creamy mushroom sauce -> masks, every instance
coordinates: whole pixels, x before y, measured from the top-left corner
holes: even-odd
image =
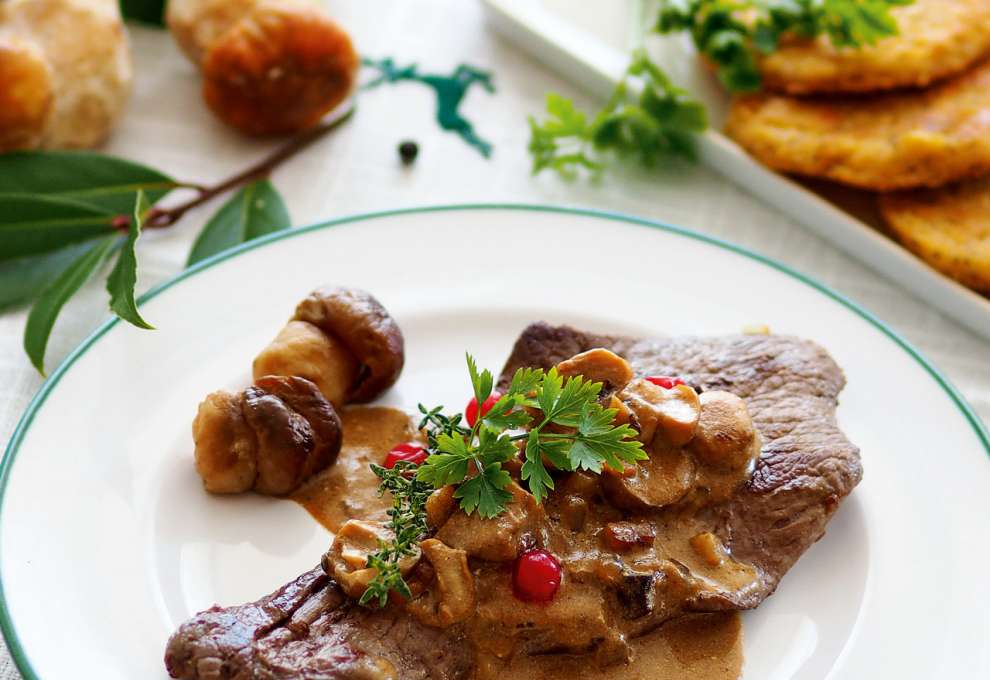
[[[573,532],[560,521],[570,511],[564,506],[566,494],[554,494],[545,508],[559,530],[550,532],[546,547],[560,559],[569,576],[554,602],[546,606],[521,603],[512,596],[508,563],[489,563],[475,571],[479,611],[465,631],[480,651],[476,678],[487,680],[506,680],[522,677],[538,680],[565,677],[575,680],[609,678],[637,680],[738,679],[742,666],[742,633],[740,616],[734,612],[681,617],[630,641],[630,661],[599,668],[589,655],[553,654],[532,655],[512,653],[517,644],[512,636],[499,636],[492,624],[497,618],[507,625],[513,611],[525,618],[541,613],[553,618],[556,608],[567,607],[565,615],[573,618],[575,639],[588,635],[580,616],[572,608],[587,596],[590,607],[601,607],[595,596],[601,586],[590,582],[608,580],[610,569],[618,579],[617,566],[611,565],[600,543],[602,524],[623,515],[606,504],[589,503],[583,526],[588,528]],[[381,463],[390,449],[398,443],[421,438],[410,415],[402,411],[384,407],[352,407],[342,411],[343,444],[336,463],[313,478],[291,497],[332,533],[349,519],[386,520],[390,500],[377,495],[378,478],[369,470],[369,463]],[[654,544],[623,555],[626,561],[646,567],[661,560],[676,560],[688,566],[693,573],[714,584],[736,588],[754,581],[753,568],[727,560],[713,567],[691,545],[690,540],[704,529],[681,520],[670,528],[659,525]],[[620,640],[640,633],[633,626],[613,633]],[[589,582],[581,583],[583,573]]]

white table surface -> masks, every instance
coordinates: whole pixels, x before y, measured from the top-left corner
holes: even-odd
[[[281,168],[272,179],[284,195],[295,224],[306,224],[355,213],[427,204],[516,202],[583,206],[632,214],[687,227],[735,242],[781,261],[829,285],[874,312],[928,356],[963,393],[986,423],[990,418],[990,345],[819,239],[789,219],[701,167],[683,163],[652,172],[631,168],[612,172],[600,182],[567,184],[550,175],[530,177],[526,115],[542,112],[545,92],[556,90],[591,108],[580,92],[496,37],[484,24],[479,5],[472,0],[330,0],[332,11],[352,33],[363,56],[393,56],[399,63],[418,62],[426,71],[447,72],[463,61],[495,72],[497,94],[472,90],[462,108],[480,135],[495,143],[494,157],[487,161],[457,137],[440,131],[433,119],[434,95],[413,82],[384,87],[361,96],[357,116],[345,127]],[[109,152],[156,165],[182,180],[212,182],[231,174],[272,148],[270,143],[248,142],[216,123],[201,103],[197,73],[177,52],[167,32],[133,28],[137,83],[129,112],[108,147]],[[21,339],[26,311],[0,315],[0,442],[5,442],[42,381],[22,352]],[[217,206],[211,205],[189,215],[173,229],[144,236],[139,246],[141,291],[180,272],[196,232]],[[48,367],[53,367],[108,316],[101,279],[93,282],[65,308],[49,346]],[[404,169],[397,163],[396,144],[407,137],[419,141],[421,153],[413,169]],[[0,650],[0,680],[20,677],[4,650]]]

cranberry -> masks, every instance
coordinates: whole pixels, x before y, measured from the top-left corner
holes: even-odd
[[[561,568],[557,559],[544,549],[531,549],[521,554],[516,560],[513,571],[513,584],[514,596],[523,601],[537,603],[546,603],[552,600],[561,583]]]
[[[468,403],[465,410],[465,417],[467,422],[470,427],[474,427],[477,421],[478,415],[478,407],[476,398],[472,397]],[[502,396],[501,392],[495,391],[483,402],[482,409],[482,417],[487,414]]]
[[[418,465],[424,462],[428,456],[426,449],[422,445],[412,442],[408,442],[397,445],[388,453],[384,462],[384,467],[391,470],[398,462],[402,461],[411,463]]]
[[[679,377],[661,376],[649,376],[644,379],[654,384],[666,389],[671,389],[676,386],[686,384],[684,380]]]

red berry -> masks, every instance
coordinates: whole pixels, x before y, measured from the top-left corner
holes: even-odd
[[[384,467],[391,470],[399,461],[409,462],[417,465],[421,464],[427,459],[428,455],[427,451],[422,445],[412,442],[408,442],[397,445],[388,453],[384,462]]]
[[[474,427],[477,421],[478,415],[478,407],[476,398],[472,397],[468,403],[465,410],[465,417],[467,422],[470,427]],[[495,391],[483,402],[482,409],[482,416],[486,415],[502,396],[501,392]]]
[[[551,553],[541,549],[532,549],[525,552],[517,558],[513,571],[513,590],[516,597],[523,601],[537,603],[546,603],[552,600],[561,583],[561,567],[559,562]]]
[[[679,377],[661,376],[649,376],[644,379],[654,384],[666,389],[671,389],[676,386],[686,384],[684,380]]]

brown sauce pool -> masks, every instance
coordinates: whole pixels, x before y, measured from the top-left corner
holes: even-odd
[[[477,676],[493,680],[514,680],[521,677],[536,680],[680,680],[738,680],[743,664],[741,618],[736,612],[687,616],[671,621],[657,630],[632,641],[633,655],[630,662],[598,669],[589,657],[569,655],[517,656],[504,666],[478,670]],[[332,533],[351,518],[384,521],[391,501],[377,495],[378,479],[369,469],[369,463],[381,464],[389,450],[396,444],[421,438],[410,415],[402,411],[385,407],[351,407],[341,413],[344,434],[342,448],[335,464],[309,481],[291,497]]]

